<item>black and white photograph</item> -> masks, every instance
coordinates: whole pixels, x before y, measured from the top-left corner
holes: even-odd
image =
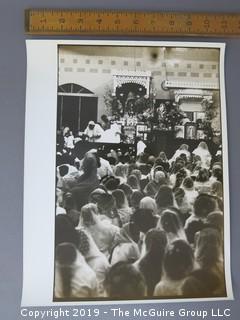
[[[29,211],[34,202],[29,203],[27,195],[31,189],[29,181],[25,197],[25,279],[23,295],[24,304],[48,303],[52,305],[62,303],[148,301],[206,301],[232,298],[230,268],[228,164],[224,75],[224,44],[215,43],[90,41],[45,41],[42,46],[46,51],[43,55],[50,65],[49,80],[34,82],[37,72],[41,77],[41,66],[29,57],[29,88],[34,83],[27,105],[32,106],[31,96],[39,92],[41,84],[47,90],[43,101],[32,102],[50,112],[45,116],[46,132],[46,161],[39,165],[39,170],[44,169],[46,179],[39,177],[45,186],[39,186],[41,205],[45,203],[37,218],[46,229],[42,256],[47,255],[40,277],[48,288],[46,296],[44,284],[40,284],[43,299],[28,296],[37,260],[32,261],[29,241],[31,232],[28,223],[34,220]],[[29,132],[34,131],[33,124],[41,120],[29,112]],[[32,57],[39,44],[28,41],[28,56]],[[33,177],[27,172],[30,182]],[[26,143],[31,144],[30,137]]]
[[[212,48],[113,46],[60,45],[58,49],[58,84],[56,170],[55,267],[54,300],[109,299],[120,299],[222,297],[226,296],[224,269],[224,201],[220,85],[219,72],[220,48]],[[184,136],[175,137],[180,126],[185,130]],[[201,131],[202,135],[197,135],[197,130]]]

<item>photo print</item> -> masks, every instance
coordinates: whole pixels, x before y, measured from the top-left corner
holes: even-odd
[[[38,167],[37,177],[46,184],[38,189],[41,204],[45,202],[45,209],[38,219],[43,224],[47,224],[47,239],[33,240],[31,247],[41,248],[48,241],[41,255],[43,267],[39,267],[41,276],[47,275],[47,289],[42,284],[42,292],[48,293],[43,300],[48,304],[87,302],[147,302],[231,299],[232,295],[230,268],[230,223],[228,171],[227,134],[224,76],[224,44],[215,43],[96,41],[28,41],[28,73],[26,139],[26,162]],[[29,279],[37,270],[32,271],[30,277],[26,272],[34,263],[27,240],[31,232],[29,217],[32,202],[28,200],[32,179],[26,166],[25,177],[25,210],[24,275]],[[32,157],[34,134],[44,137],[38,139],[43,161],[39,158],[34,165]],[[23,302],[29,303],[27,290],[35,285],[28,280],[24,283]],[[48,49],[43,54],[43,61],[38,67],[36,53],[39,46]],[[47,90],[39,103],[41,87]],[[46,132],[40,125],[41,120],[46,122]],[[49,77],[42,72],[44,63]],[[32,109],[38,112],[40,117],[33,113]]]

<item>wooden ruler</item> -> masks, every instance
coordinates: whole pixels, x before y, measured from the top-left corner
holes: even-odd
[[[162,35],[177,36],[240,36],[240,13],[226,14],[166,12],[140,12],[128,11],[88,10],[34,9],[30,9],[25,11],[25,28],[27,34],[38,35],[87,35],[132,36],[158,36]]]

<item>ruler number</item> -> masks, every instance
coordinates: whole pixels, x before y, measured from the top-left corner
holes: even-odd
[[[175,21],[174,20],[170,20],[169,23],[170,26],[174,26],[175,25]]]
[[[80,24],[83,24],[84,23],[84,19],[82,18],[80,18],[76,21]]]
[[[119,20],[121,19],[116,19],[115,21],[114,19],[114,24],[117,25],[119,25],[121,21]]]
[[[139,20],[138,19],[134,19],[133,22],[133,24],[138,25],[139,24]]]

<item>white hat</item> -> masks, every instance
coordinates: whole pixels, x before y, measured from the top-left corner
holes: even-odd
[[[88,124],[91,125],[95,125],[95,122],[91,120],[91,122],[90,120]]]

